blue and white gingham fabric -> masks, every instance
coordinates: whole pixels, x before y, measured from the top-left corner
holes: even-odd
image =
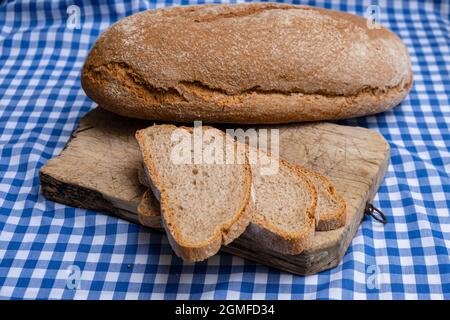
[[[96,212],[73,208],[46,200],[40,193],[38,171],[49,159],[59,154],[82,116],[95,107],[80,88],[80,70],[89,49],[101,31],[119,19],[139,11],[167,6],[205,3],[192,1],[145,1],[7,0],[0,3],[0,299],[211,299],[218,298],[253,299],[450,299],[450,130],[450,6],[448,0],[420,1],[305,1],[295,2],[345,11],[363,15],[369,5],[377,4],[380,9],[380,23],[394,31],[403,39],[411,54],[415,79],[414,88],[398,108],[379,115],[350,120],[342,123],[367,127],[384,135],[391,145],[391,166],[373,204],[388,214],[390,222],[385,226],[365,218],[343,260],[336,268],[313,276],[301,277],[256,264],[222,252],[203,263],[185,264],[174,256],[165,236],[142,227]],[[73,9],[67,10],[72,5],[78,5],[81,20],[78,28],[73,29]]]

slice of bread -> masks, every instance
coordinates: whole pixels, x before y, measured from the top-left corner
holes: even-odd
[[[342,196],[338,194],[333,186],[326,177],[314,171],[302,167],[303,172],[307,177],[309,181],[313,183],[317,193],[317,204],[315,212],[316,231],[327,231],[336,229],[345,225],[346,219],[346,203]],[[141,223],[149,227],[156,228],[162,228],[158,203],[150,189],[144,196],[138,209]],[[150,188],[149,180],[142,167],[139,171],[139,180],[141,184]]]
[[[245,233],[249,237],[263,246],[284,254],[299,254],[311,244],[314,236],[315,226],[315,209],[317,201],[317,195],[314,186],[307,178],[303,171],[298,167],[283,160],[279,160],[278,172],[274,174],[261,174],[260,160],[252,164],[252,175],[254,190],[255,204],[251,222]]]
[[[156,125],[136,132],[136,138],[139,144],[155,198],[160,202],[162,222],[170,243],[176,254],[184,260],[191,262],[203,260],[215,254],[223,244],[227,244],[243,233],[249,223],[252,207],[250,199],[252,174],[244,148],[235,148],[239,145],[219,130],[204,126],[200,129],[200,150],[196,147],[198,141],[195,129],[170,125]],[[233,146],[234,153],[230,152],[229,146]],[[200,154],[200,162],[197,155]]]
[[[346,221],[346,203],[343,197],[336,192],[335,189],[328,179],[323,175],[311,170],[302,167],[303,172],[313,184],[317,192],[318,199],[315,213],[316,227],[316,231],[327,231],[339,228],[345,225]]]

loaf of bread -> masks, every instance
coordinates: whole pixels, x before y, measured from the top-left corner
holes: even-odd
[[[410,58],[404,45],[395,34],[384,28],[370,28],[364,18],[341,12],[302,6],[266,3],[188,6],[145,11],[119,21],[101,35],[93,47],[82,70],[81,81],[86,94],[105,109],[125,116],[145,119],[171,121],[185,121],[199,120],[218,123],[279,123],[347,118],[377,113],[393,107],[403,99],[412,85]]]

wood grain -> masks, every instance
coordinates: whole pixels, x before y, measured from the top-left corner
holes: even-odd
[[[339,263],[352,240],[363,217],[366,203],[372,200],[385,174],[389,161],[389,146],[381,135],[364,128],[342,126],[329,123],[311,123],[270,126],[280,130],[280,156],[294,163],[303,165],[326,175],[347,201],[347,221],[345,226],[336,230],[324,232],[316,232],[313,245],[300,255],[284,255],[265,249],[261,249],[255,241],[243,235],[222,250],[250,260],[296,274],[304,275],[317,273],[335,266]],[[145,189],[138,183],[138,169],[141,162],[140,154],[134,135],[136,130],[151,125],[151,122],[125,118],[97,108],[86,115],[60,155],[49,161],[40,171],[40,176],[43,194],[49,199],[72,206],[111,213],[134,223],[138,223],[137,207]]]

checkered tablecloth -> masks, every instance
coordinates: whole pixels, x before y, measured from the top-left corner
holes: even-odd
[[[373,203],[388,215],[390,221],[385,227],[369,219],[364,220],[343,260],[336,268],[308,277],[295,276],[223,253],[197,264],[185,264],[174,255],[165,237],[142,227],[99,213],[69,207],[46,200],[40,193],[38,171],[49,159],[59,154],[81,117],[96,105],[85,96],[80,87],[80,70],[89,49],[100,32],[117,20],[142,10],[165,6],[204,3],[193,1],[145,1],[7,0],[0,3],[0,298],[35,299],[172,299],[177,298],[210,299],[218,298],[257,299],[407,299],[450,298],[450,177],[450,12],[448,0],[420,1],[299,1],[295,2],[345,11],[363,15],[369,5],[378,3],[380,10],[380,23],[394,31],[403,39],[411,54],[415,81],[413,89],[400,106],[383,114],[342,122],[346,124],[366,127],[383,134],[391,146],[391,166]],[[81,19],[78,27],[69,18],[78,12]]]

